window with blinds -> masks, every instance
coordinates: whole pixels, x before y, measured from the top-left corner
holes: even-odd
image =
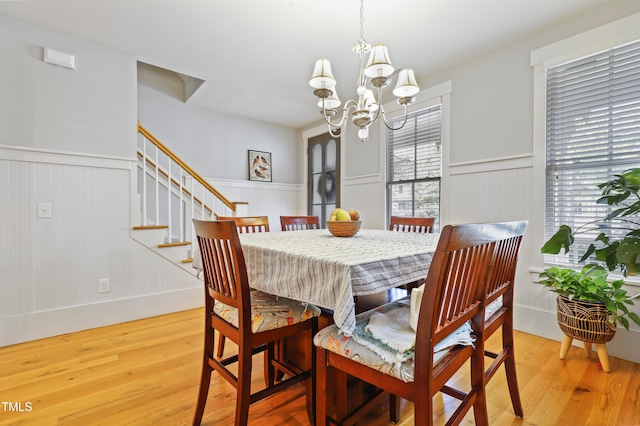
[[[442,106],[439,105],[409,114],[406,123],[402,129],[394,131],[387,130],[387,210],[388,216],[434,217],[438,227],[440,216],[440,191],[442,163],[441,147],[442,143]],[[399,126],[403,120],[401,116],[390,123],[393,127]]]
[[[561,224],[568,224],[574,231],[579,228],[587,233],[577,235],[572,254],[545,257],[545,262],[562,266],[577,266],[582,253],[600,232],[627,234],[626,231],[607,230],[591,225],[594,219],[604,217],[611,208],[595,202],[602,195],[597,185],[628,168],[640,166],[640,41],[547,69],[546,162],[546,202],[545,235],[546,239],[553,235]]]

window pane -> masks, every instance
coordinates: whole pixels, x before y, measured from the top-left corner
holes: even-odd
[[[312,191],[312,204],[321,204],[322,202],[322,193],[321,182],[322,174],[320,173],[315,173],[317,174],[313,174]]]
[[[312,158],[311,160],[312,164],[312,168],[311,173],[318,173],[322,171],[322,162],[323,158],[322,153],[322,145],[318,144],[313,145],[311,154]]]
[[[326,165],[325,169],[328,171],[336,171],[337,157],[336,141],[332,139],[332,140],[328,141],[326,145],[325,151],[326,155],[325,163]]]
[[[435,217],[437,222],[439,217],[440,195],[440,181],[439,181],[423,182],[414,183],[414,196],[415,204],[413,216],[424,217]]]
[[[335,204],[336,202],[336,170],[325,173],[325,185],[326,189],[325,196],[326,197],[325,201],[326,203]]]
[[[390,216],[413,216],[413,190],[412,185],[407,185],[397,184],[395,185],[390,185],[390,193],[391,207]]]

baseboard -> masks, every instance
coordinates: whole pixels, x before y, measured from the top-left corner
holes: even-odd
[[[4,331],[0,335],[0,347],[88,329],[94,328],[196,308],[203,306],[204,302],[203,288],[200,286],[192,288],[153,294],[86,305],[74,306],[61,309],[33,312],[26,314],[5,316],[0,318],[0,329]]]
[[[557,323],[556,312],[549,312],[521,305],[514,306],[514,329],[560,342],[564,336]],[[612,341],[607,343],[607,351],[609,355],[615,357],[638,363],[640,363],[640,332],[636,330],[628,330],[618,327],[616,334]],[[583,343],[574,340],[573,345],[583,347]],[[558,352],[561,346],[558,345]]]

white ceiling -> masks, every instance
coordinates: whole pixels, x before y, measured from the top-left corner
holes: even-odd
[[[35,0],[31,1],[0,1],[0,12],[134,53],[140,61],[201,79],[206,81],[187,102],[219,111],[296,128],[304,127],[320,118],[308,80],[316,58],[325,57],[331,60],[341,99],[345,100],[355,96],[358,58],[350,49],[360,36],[359,19],[359,0]],[[427,87],[430,74],[528,35],[568,17],[605,4],[610,0],[365,0],[364,35],[369,44],[387,44],[395,68],[413,67],[421,87]]]

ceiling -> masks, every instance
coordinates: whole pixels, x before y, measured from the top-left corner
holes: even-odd
[[[300,129],[319,120],[320,116],[308,81],[316,59],[323,57],[330,59],[342,101],[355,97],[358,59],[351,49],[360,36],[359,0],[20,0],[0,2],[0,12],[127,51],[136,55],[139,61],[204,80],[203,84],[187,102],[226,113]],[[430,74],[502,46],[576,14],[601,6],[613,0],[386,0],[365,0],[364,37],[371,44],[386,44],[395,68],[413,67],[420,86],[427,87]]]

